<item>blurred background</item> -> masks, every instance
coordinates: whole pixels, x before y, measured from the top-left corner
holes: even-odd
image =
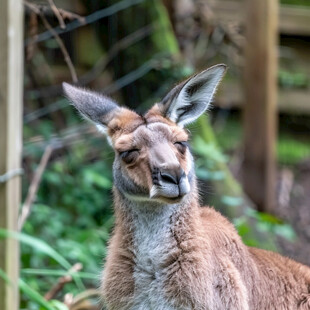
[[[201,70],[218,63],[226,63],[229,68],[214,100],[212,109],[189,128],[201,194],[202,203],[213,206],[227,216],[235,225],[246,244],[280,252],[310,266],[310,25],[310,3],[306,0],[282,0],[260,10],[255,8],[255,1],[235,0],[84,0],[40,1],[28,0],[24,3],[24,75],[22,181],[22,204],[18,223],[20,232],[14,234],[4,229],[0,229],[0,238],[12,238],[20,241],[20,309],[36,310],[41,309],[98,309],[98,286],[109,237],[114,223],[111,192],[113,152],[102,135],[90,124],[82,120],[63,95],[61,83],[66,81],[108,94],[120,103],[143,113],[163,97],[176,83]],[[257,58],[255,53],[260,49],[261,43],[264,54]],[[5,278],[3,270],[0,277]]]

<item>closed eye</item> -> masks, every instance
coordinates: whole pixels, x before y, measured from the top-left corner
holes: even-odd
[[[134,152],[138,152],[140,150],[138,149],[130,149],[132,150],[123,151],[119,153],[121,158],[127,157],[129,155]]]
[[[178,141],[173,144],[178,145],[185,147],[188,147],[189,146],[187,141]]]
[[[130,164],[134,162],[137,158],[139,153],[139,149],[130,149],[132,150],[123,151],[119,153],[119,154],[121,158],[126,164]]]
[[[175,146],[180,153],[184,155],[188,147],[188,142],[186,141],[178,141],[174,143]]]

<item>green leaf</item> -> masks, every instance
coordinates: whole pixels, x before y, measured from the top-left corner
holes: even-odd
[[[11,282],[6,273],[0,268],[0,278],[2,278],[5,283],[9,285]]]
[[[211,143],[206,143],[203,139],[202,137],[198,136],[197,135],[192,143],[194,152],[205,158],[209,160],[213,160],[214,162],[218,162],[223,163],[227,162],[227,158],[218,148],[215,144]]]
[[[21,279],[19,281],[19,286],[21,291],[31,299],[31,300],[44,307],[44,309],[49,310],[55,310],[58,309],[53,306],[46,300],[40,294],[34,290],[29,286]]]
[[[89,169],[86,169],[84,173],[85,180],[88,181],[88,182],[98,186],[99,187],[106,189],[110,189],[112,187],[112,183],[110,179],[109,179],[103,175],[93,170]]]
[[[66,269],[68,270],[72,267],[70,263],[61,255],[46,243],[43,241],[34,237],[25,234],[12,231],[5,230],[0,228],[0,238],[9,238],[7,237],[13,238],[20,241],[21,242],[28,245],[52,258],[56,261],[62,266]],[[72,276],[75,282],[80,289],[84,289],[85,288],[80,278],[73,274]]]
[[[276,217],[272,215],[267,213],[260,212],[258,213],[260,220],[261,220],[265,222],[267,222],[273,224],[282,224],[282,221]]]
[[[293,228],[288,224],[285,224],[281,225],[277,225],[275,228],[275,232],[276,234],[281,236],[291,241],[294,241],[296,238],[296,234]]]
[[[71,274],[70,273],[66,271],[60,270],[39,269],[32,269],[28,268],[30,269],[21,269],[21,273],[24,274],[36,275],[49,276],[55,276],[59,277],[67,275]],[[76,272],[73,274],[77,277],[88,279],[98,280],[98,275],[92,273],[84,272]],[[1,273],[0,275],[1,277]]]
[[[196,174],[199,179],[204,180],[209,180],[220,181],[224,179],[225,175],[226,174],[222,171],[209,171],[205,169],[201,168],[199,168],[196,170]]]
[[[68,307],[63,303],[57,300],[51,300],[50,303],[58,310],[68,310]]]
[[[28,285],[21,279],[18,280],[19,288],[25,295],[27,295],[30,300],[36,303],[41,306],[46,310],[68,310],[68,309],[65,305],[60,302],[56,300],[57,301],[54,300],[50,302],[44,299],[38,292],[33,289]],[[1,269],[0,270],[0,278],[2,278],[8,285],[10,282],[10,280],[5,272]]]
[[[61,255],[57,252],[45,242],[39,239],[25,234],[12,231],[5,230],[0,228],[0,238],[13,238],[17,240],[34,248],[34,249],[43,253],[54,259],[56,261],[62,266],[66,269],[70,269],[72,267],[70,263]]]
[[[242,197],[225,196],[222,196],[221,198],[221,202],[229,206],[236,207],[236,206],[240,206],[243,202],[243,201]]]

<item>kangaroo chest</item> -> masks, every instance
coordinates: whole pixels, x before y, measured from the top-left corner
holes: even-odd
[[[170,252],[175,245],[175,242],[171,228],[171,217],[167,209],[163,214],[157,215],[146,214],[140,215],[134,219],[134,229],[133,238],[135,255],[134,280],[135,284],[134,303],[133,309],[163,309],[172,310],[180,308],[174,307],[173,303],[167,296],[167,260]],[[190,308],[182,308],[184,310]]]
[[[180,233],[177,229],[176,225],[186,226],[186,219],[175,216],[167,212],[159,216],[145,217],[140,216],[135,221],[133,237],[135,253],[135,262],[133,274],[135,286],[134,301],[132,309],[173,310],[201,309],[205,310],[212,309],[220,310],[225,309],[225,304],[231,304],[231,309],[248,310],[244,288],[238,272],[230,261],[218,261],[211,263],[214,258],[212,252],[203,249],[203,241],[196,243],[191,237],[196,232]],[[229,292],[233,296],[234,302],[224,296]],[[196,234],[195,238],[200,239]],[[208,260],[211,266],[207,265]]]
[[[115,291],[123,290],[128,280],[133,281],[130,285],[132,289],[128,295],[123,296],[122,301],[114,300],[116,306],[118,302],[123,305],[114,309],[138,310],[142,309],[159,310],[186,310],[190,309],[205,310],[210,309],[214,310],[233,309],[248,310],[246,293],[238,272],[232,262],[219,259],[210,249],[204,237],[194,230],[195,224],[188,222],[188,216],[179,217],[174,211],[167,208],[161,214],[141,212],[132,216],[131,227],[127,228],[131,231],[131,241],[129,247],[132,256],[130,274],[121,273],[120,268],[126,265],[126,261],[121,262],[118,267],[110,270],[112,277],[108,277],[111,282],[107,282],[107,291],[113,284]]]

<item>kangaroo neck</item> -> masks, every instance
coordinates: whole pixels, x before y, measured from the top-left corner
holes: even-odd
[[[134,296],[134,303],[131,309],[159,309],[157,305],[161,305],[160,309],[178,309],[178,307],[174,307],[168,299],[164,297],[168,288],[166,287],[171,275],[167,270],[175,270],[175,268],[180,268],[181,264],[176,257],[183,258],[182,253],[187,253],[198,250],[199,246],[192,238],[198,235],[196,230],[199,226],[199,210],[197,201],[194,197],[194,193],[190,193],[179,204],[159,205],[146,204],[146,205],[128,201],[124,196],[116,196],[116,217],[116,230],[121,230],[122,240],[128,240],[119,244],[122,253],[131,253],[132,257],[132,278],[134,282],[135,291]]]
[[[185,197],[181,202],[174,204],[164,204],[156,202],[141,202],[128,199],[128,198],[114,186],[114,200],[116,220],[116,225],[129,225],[133,223],[150,225],[155,223],[162,227],[162,223],[168,224],[167,219],[171,218],[186,217],[189,221],[198,211],[199,204],[196,191],[194,190]]]
[[[135,253],[136,260],[136,264],[146,266],[145,259],[150,259],[154,263],[151,265],[159,267],[165,258],[163,253],[167,253],[168,248],[172,254],[174,248],[179,248],[181,241],[192,240],[192,236],[197,234],[201,225],[200,220],[200,210],[195,192],[190,193],[178,204],[169,204],[165,205],[153,204],[137,204],[136,202],[128,201],[127,198],[116,192],[115,199],[116,229],[123,235],[128,242],[121,243],[120,247]]]

